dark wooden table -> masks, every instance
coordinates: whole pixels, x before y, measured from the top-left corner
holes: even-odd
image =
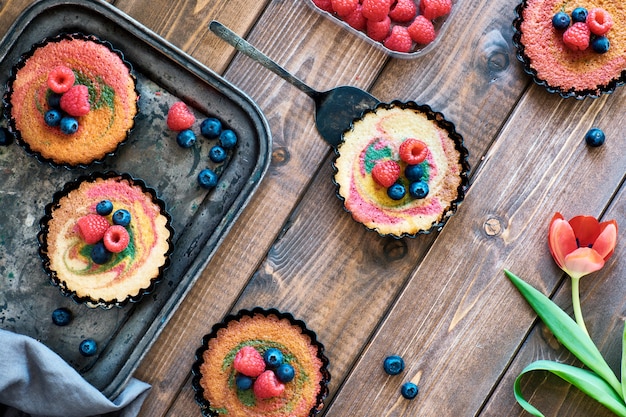
[[[450,27],[434,51],[414,60],[393,59],[311,10],[302,0],[234,0],[224,1],[117,0],[109,2],[247,92],[267,116],[273,138],[272,164],[259,189],[134,375],[153,385],[140,416],[199,416],[190,381],[190,369],[203,335],[229,312],[258,306],[278,308],[306,321],[326,347],[332,379],[324,413],[327,417],[366,416],[527,416],[513,398],[513,381],[524,366],[540,357],[578,364],[551,336],[503,274],[505,268],[520,275],[571,313],[570,282],[553,261],[547,247],[548,223],[554,212],[561,211],[567,219],[581,213],[623,222],[626,209],[623,184],[626,161],[626,88],[595,100],[562,99],[533,84],[515,57],[511,34],[516,0],[457,0]],[[455,123],[470,152],[471,184],[464,203],[440,233],[401,240],[381,238],[353,221],[336,198],[331,176],[331,148],[319,137],[314,124],[314,103],[306,95],[217,38],[206,28],[212,19],[220,20],[316,89],[324,90],[345,83],[365,88],[383,101],[410,100],[428,104]],[[619,370],[626,281],[625,245],[620,240],[615,254],[604,269],[581,281],[583,309],[590,334],[613,369]],[[608,416],[613,414],[557,378],[538,373],[525,380],[524,393],[548,416]],[[0,4],[0,32],[5,31],[31,0],[13,0]],[[402,354],[407,366],[402,376],[390,377],[382,372],[382,360],[389,354]],[[593,125],[605,130],[607,144],[594,150],[585,145],[583,137]],[[405,380],[418,381],[421,393],[412,402],[400,398],[399,387]]]

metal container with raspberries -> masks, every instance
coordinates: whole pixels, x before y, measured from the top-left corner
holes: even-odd
[[[409,59],[424,55],[433,49],[444,34],[450,22],[451,16],[455,9],[456,0],[305,0],[307,4],[316,11],[393,57]]]

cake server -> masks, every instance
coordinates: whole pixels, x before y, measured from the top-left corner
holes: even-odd
[[[341,141],[342,133],[348,129],[354,119],[360,117],[363,111],[375,107],[380,101],[366,91],[353,86],[340,86],[321,92],[312,88],[280,66],[245,40],[218,21],[212,21],[209,26],[211,31],[241,52],[259,63],[296,87],[313,99],[316,107],[315,118],[316,127],[323,139],[332,146],[337,146]]]

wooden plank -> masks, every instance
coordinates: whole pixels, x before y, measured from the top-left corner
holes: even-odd
[[[326,415],[330,417],[347,415],[394,415],[429,416],[437,409],[438,415],[471,416],[478,412],[532,325],[534,317],[501,270],[523,271],[526,279],[545,293],[553,292],[562,276],[550,256],[546,243],[548,221],[556,210],[568,216],[582,212],[599,215],[621,182],[626,157],[608,147],[591,153],[583,139],[585,132],[600,120],[616,120],[623,110],[623,94],[594,101],[568,101],[549,95],[539,87],[534,87],[522,100],[477,172],[466,200],[457,215],[452,218],[415,272],[407,286],[363,353]],[[388,377],[382,370],[382,360],[390,353],[402,355],[408,367],[400,377]],[[415,401],[404,401],[399,394],[400,385],[408,380],[418,381],[422,389]],[[614,140],[615,149],[621,149],[625,139],[618,134],[618,126],[606,126]],[[496,222],[502,230],[495,234],[484,227],[487,221]]]
[[[626,252],[620,231],[616,251],[603,270],[584,278],[581,282],[581,301],[586,324],[591,336],[608,362],[619,377],[621,354],[621,338],[624,326],[623,317],[625,299],[622,291],[615,290],[625,288],[626,266],[623,260]],[[506,415],[526,415],[514,400],[512,388],[514,380],[525,366],[538,359],[547,359],[582,366],[579,362],[557,342],[543,323],[539,323],[533,330],[503,378],[481,416],[503,416],[503,410],[511,410]],[[624,124],[619,115],[624,109],[626,94],[622,91],[606,99],[606,104],[594,119],[594,125],[601,126],[607,135],[607,143],[602,147],[579,157],[591,160],[589,169],[581,172],[591,177],[590,187],[570,188],[571,197],[585,200],[595,195],[599,188],[610,188],[605,185],[608,177],[617,179],[624,175],[623,165],[606,164],[608,155],[619,150],[624,144]],[[540,372],[524,379],[524,394],[547,416],[610,416],[615,415],[560,379]],[[602,215],[602,219],[617,219],[619,227],[623,227],[623,214],[626,209],[626,191],[622,185],[619,193],[606,213],[584,207],[577,211],[564,208],[567,218],[580,214]],[[571,315],[571,287],[569,277],[565,279],[554,298],[555,302]]]
[[[257,305],[272,306],[290,311],[302,318],[315,330],[327,349],[331,362],[330,402],[381,319],[425,253],[436,235],[404,240],[383,239],[354,222],[342,209],[331,181],[332,171],[330,165],[332,157],[327,157],[275,243],[238,300],[235,309]],[[481,60],[485,62],[498,58],[501,53],[510,53],[505,44],[498,50],[496,39],[503,39],[493,34],[485,35],[475,30],[469,38],[467,33],[450,33],[435,51],[424,57],[413,61],[392,60],[384,69],[372,91],[383,100],[414,98],[410,94],[431,89],[447,71],[452,79],[467,78],[467,86],[461,94],[480,98],[471,101],[482,107],[480,112],[472,110],[471,123],[480,118],[484,119],[479,130],[463,130],[464,125],[458,123],[459,130],[465,134],[475,164],[497,134],[508,114],[507,105],[512,107],[528,82],[526,77],[517,78],[519,67],[510,62],[495,76],[486,65],[478,65],[466,76],[467,68],[461,62]],[[432,106],[453,113],[458,106],[453,100],[446,100],[445,94],[459,89],[450,83],[448,90],[436,90],[441,96]],[[182,415],[192,401],[188,390],[183,390],[169,414]],[[511,21],[504,15],[492,26],[508,30]],[[317,36],[332,28],[323,26],[308,35]],[[472,10],[478,16],[486,10]],[[482,47],[477,50],[471,46],[477,43]],[[447,65],[437,65],[442,59]],[[493,6],[483,3],[485,9]],[[339,415],[347,415],[343,409]]]
[[[268,1],[229,0],[228,2],[211,0],[202,0],[191,2],[174,2],[163,0],[115,0],[115,6],[122,10],[167,40],[202,62],[218,73],[222,73],[234,55],[234,51],[231,47],[212,35],[208,28],[210,20],[218,20],[239,33],[243,34],[249,30],[263,11]]]
[[[272,243],[280,233],[283,225],[330,149],[317,133],[313,121],[313,101],[304,94],[246,57],[236,56],[224,76],[251,96],[263,110],[269,121],[274,140],[272,165],[260,188],[201,277],[144,360],[136,376],[153,384],[153,391],[140,414],[147,416],[163,415],[171,407],[173,415],[195,415],[197,408],[188,411],[188,404],[193,402],[187,395],[181,400],[185,406],[170,405],[180,391],[190,394],[187,380],[195,351],[199,347],[202,336],[233,307],[240,293],[262,261]],[[373,50],[364,55],[358,53],[363,41],[340,44],[339,28],[319,16],[301,2],[293,0],[270,3],[248,38],[251,42],[306,81],[317,81],[311,86],[322,88],[331,87],[330,83],[347,83],[364,86],[372,82],[385,60],[385,56]],[[364,68],[361,59],[367,60],[368,66]],[[356,81],[355,67],[359,76]]]

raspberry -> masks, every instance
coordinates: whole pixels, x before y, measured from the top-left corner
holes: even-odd
[[[331,0],[332,7],[338,16],[343,18],[343,17],[347,16],[353,12],[356,8],[359,3],[359,0]]]
[[[262,373],[255,381],[253,387],[253,391],[256,398],[261,400],[276,397],[281,395],[285,389],[285,385],[278,380],[275,373],[271,370],[267,370]]]
[[[414,19],[417,11],[417,8],[413,0],[398,0],[392,7],[389,13],[389,17],[393,20],[399,22],[408,22]]]
[[[70,89],[74,84],[75,80],[75,76],[73,72],[70,68],[63,65],[59,65],[52,69],[48,75],[47,84],[52,91],[56,93],[64,93]]]
[[[391,50],[399,52],[410,52],[412,45],[412,40],[406,27],[402,26],[396,25],[392,28],[391,34],[385,39],[383,43],[385,47]]]
[[[433,20],[439,17],[444,16],[450,13],[452,7],[451,0],[421,0],[420,5],[420,12],[425,18],[429,20]]]
[[[390,19],[387,15],[384,20],[380,21],[376,21],[368,20],[366,26],[366,32],[367,36],[376,41],[382,42],[386,39],[390,31],[391,23]]]
[[[233,363],[235,370],[247,376],[254,378],[262,374],[265,370],[265,363],[260,353],[252,346],[245,346],[236,353]]]
[[[313,0],[313,2],[316,6],[322,10],[332,13],[333,11],[333,7],[331,1],[332,0]]]
[[[592,33],[599,36],[605,35],[611,28],[613,25],[613,20],[610,14],[605,10],[601,8],[594,8],[589,10],[586,22],[591,32]]]
[[[108,221],[105,217],[95,214],[89,214],[80,218],[77,223],[79,232],[86,244],[94,244],[103,239],[104,236],[110,225]]]
[[[364,17],[370,21],[375,22],[379,22],[383,20],[388,17],[391,5],[391,0],[363,0],[362,4],[363,10],[362,12]]]
[[[106,249],[113,253],[118,253],[123,251],[128,246],[130,239],[128,232],[125,227],[118,225],[113,225],[108,228],[104,234],[103,240]]]
[[[425,160],[428,154],[428,150],[427,146],[423,141],[416,139],[412,138],[408,138],[401,144],[399,150],[400,159],[410,165],[415,165],[419,164]]]
[[[365,18],[362,13],[362,5],[358,4],[356,9],[350,14],[343,19],[348,25],[357,30],[361,31],[365,31],[366,29],[367,20]]]
[[[183,101],[180,101],[173,103],[168,112],[167,119],[167,125],[171,130],[176,131],[180,131],[185,130],[191,128],[195,120],[195,116]]]
[[[373,168],[371,173],[373,178],[375,182],[384,187],[387,188],[391,186],[396,182],[400,175],[401,170],[399,165],[396,161],[390,160],[379,162]]]
[[[590,41],[590,35],[591,33],[589,27],[586,23],[580,22],[576,22],[566,30],[563,34],[563,41],[566,46],[570,49],[574,51],[581,51],[587,49],[589,45]]]
[[[435,39],[436,35],[434,26],[432,22],[421,15],[418,15],[408,28],[408,32],[411,37],[413,41],[421,45],[426,45],[430,43]]]
[[[90,112],[89,93],[88,88],[84,85],[74,85],[61,96],[60,103],[61,109],[71,116],[78,117],[85,115]]]

